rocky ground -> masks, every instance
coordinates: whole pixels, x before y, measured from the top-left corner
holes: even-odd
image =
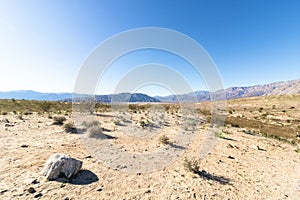
[[[96,118],[104,129],[103,133],[113,137],[106,140],[123,152],[134,153],[140,155],[158,150],[180,149],[178,144],[181,142],[175,139],[176,131],[181,130],[194,134],[190,145],[172,163],[150,172],[127,171],[123,170],[130,166],[121,167],[104,164],[90,147],[80,134],[67,133],[62,126],[52,124],[53,120],[48,118],[48,116],[35,113],[25,116],[21,119],[12,113],[0,116],[0,142],[1,146],[0,157],[0,199],[130,199],[282,199],[300,199],[300,154],[296,152],[297,146],[270,138],[249,134],[248,130],[241,128],[226,126],[221,133],[216,133],[217,138],[214,146],[207,156],[200,161],[199,170],[194,173],[186,170],[183,164],[185,158],[191,160],[196,159],[207,138],[207,131],[211,125],[200,120],[197,130],[185,130],[179,120],[180,115],[175,113],[166,113],[167,125],[156,120],[157,124],[153,124],[154,137],[140,138],[135,135],[124,134],[125,130],[134,134],[151,127],[151,116],[141,113],[137,113],[127,119],[129,115],[125,114],[121,117],[114,117],[116,113],[107,113]],[[54,153],[63,153],[83,161],[83,170],[75,177],[69,181],[63,178],[56,181],[48,181],[40,174],[47,159]],[[165,134],[170,140],[171,144],[162,144],[159,138]],[[95,141],[94,146],[98,138],[91,138],[88,142]],[[72,119],[68,117],[66,123]]]

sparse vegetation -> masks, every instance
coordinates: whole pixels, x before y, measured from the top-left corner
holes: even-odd
[[[63,124],[66,119],[64,116],[54,116],[53,119],[53,124],[56,125],[63,125]]]
[[[77,130],[75,124],[71,122],[64,124],[63,129],[64,127],[64,130],[68,133],[77,133]]]
[[[193,173],[197,173],[196,174],[200,172],[200,164],[199,160],[194,159],[190,160],[186,158],[185,157],[183,164],[184,168],[188,171]]]
[[[96,126],[100,126],[101,123],[99,121],[95,120],[91,121],[83,121],[82,124],[84,126],[87,128],[95,127]]]
[[[217,132],[215,132],[215,136],[219,138],[224,138],[225,137],[223,132],[221,131]]]
[[[120,120],[114,120],[114,124],[118,126],[123,126],[125,124],[122,124]]]
[[[103,129],[99,126],[93,125],[95,126],[90,127],[88,130],[89,137],[94,138],[101,138],[99,137],[103,136]]]
[[[159,142],[165,145],[168,144],[170,144],[170,140],[169,137],[165,136],[167,135],[161,135],[163,136],[159,137]]]

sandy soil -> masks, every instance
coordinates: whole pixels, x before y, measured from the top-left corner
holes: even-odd
[[[222,138],[217,138],[217,143],[206,158],[201,160],[199,173],[195,174],[185,170],[183,166],[184,157],[191,158],[196,158],[203,142],[208,125],[204,124],[195,132],[195,138],[187,150],[174,162],[167,166],[152,172],[142,173],[128,173],[116,168],[106,166],[97,159],[87,149],[79,135],[66,133],[61,126],[51,125],[52,121],[45,116],[35,114],[26,116],[22,120],[12,114],[0,116],[0,142],[1,146],[0,157],[0,199],[117,199],[273,199],[300,199],[300,154],[295,152],[296,147],[273,139],[246,134],[240,128],[226,127],[226,135]],[[46,161],[53,153],[63,153],[83,161],[83,170],[68,183],[63,179],[57,181],[47,181],[40,173]],[[111,130],[105,134],[115,135],[118,139],[112,139],[111,143],[126,151],[134,151],[141,153],[161,148],[174,148],[159,143],[157,137],[150,139],[132,141],[122,133],[127,126],[119,126],[114,124],[111,118],[102,116],[98,118],[106,129]],[[176,119],[170,116],[171,125],[163,130],[173,142],[172,130],[178,130]],[[7,127],[7,121],[15,126]]]

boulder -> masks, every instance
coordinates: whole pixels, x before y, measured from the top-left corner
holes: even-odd
[[[53,154],[47,161],[42,171],[42,174],[49,180],[54,180],[58,178],[62,175],[69,179],[73,176],[77,174],[80,170],[82,166],[82,161],[80,161],[76,159],[63,154]]]

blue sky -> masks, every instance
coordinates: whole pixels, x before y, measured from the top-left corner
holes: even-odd
[[[120,32],[135,28],[148,27],[162,27],[178,31],[196,40],[209,54],[217,66],[224,83],[225,88],[232,86],[245,86],[300,78],[300,1],[296,0],[227,0],[186,1],[152,0],[109,0],[105,1],[77,0],[0,0],[0,91],[31,89],[46,92],[72,92],[77,75],[83,62],[94,48],[109,37]],[[109,93],[124,73],[139,64],[153,62],[168,64],[181,74],[187,79],[194,90],[205,89],[205,85],[193,71],[192,66],[177,58],[164,52],[154,51],[142,51],[122,58],[112,66],[103,79],[110,83],[97,89],[99,93]],[[167,94],[167,91],[156,87],[149,87],[139,90],[152,95],[160,95]]]

